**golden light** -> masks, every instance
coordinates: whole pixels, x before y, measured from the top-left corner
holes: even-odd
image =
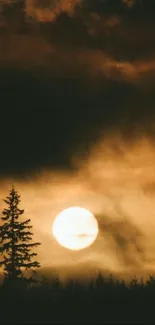
[[[73,250],[78,250],[83,249],[90,246],[95,240],[98,234],[98,224],[96,219],[92,213],[86,209],[85,208],[77,207],[71,207],[69,208],[64,210],[56,216],[56,217],[53,224],[52,231],[54,236],[59,244],[66,248]]]

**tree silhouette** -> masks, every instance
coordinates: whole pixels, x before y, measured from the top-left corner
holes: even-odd
[[[2,259],[0,262],[0,266],[4,268],[5,277],[12,280],[23,277],[23,270],[33,270],[40,267],[40,263],[36,261],[33,261],[33,257],[37,255],[36,253],[32,252],[32,249],[41,244],[37,242],[35,243],[31,243],[33,233],[29,230],[33,227],[30,224],[30,219],[23,221],[18,218],[24,214],[24,210],[19,209],[20,196],[13,186],[10,191],[9,196],[3,201],[9,206],[2,211],[3,217],[1,217],[2,223],[0,227],[0,254],[2,255]]]

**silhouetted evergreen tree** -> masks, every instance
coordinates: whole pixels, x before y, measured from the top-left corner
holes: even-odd
[[[33,270],[40,267],[40,263],[37,261],[33,261],[33,257],[37,255],[36,253],[32,252],[32,249],[41,244],[37,242],[35,243],[31,243],[33,233],[29,230],[33,227],[30,224],[30,219],[23,221],[18,218],[24,214],[24,210],[19,209],[20,196],[13,186],[10,191],[9,196],[3,201],[9,206],[2,211],[3,217],[1,217],[2,223],[0,227],[0,253],[3,259],[0,262],[0,266],[2,266],[4,270],[6,278],[12,279],[23,278],[23,270]]]

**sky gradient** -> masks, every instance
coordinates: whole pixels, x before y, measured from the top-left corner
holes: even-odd
[[[155,79],[155,0],[122,1],[118,0],[48,1],[42,0],[11,1],[5,2],[0,0],[1,5],[0,34],[0,177],[0,199],[4,198],[13,182],[21,193],[26,213],[32,219],[37,240],[44,242],[39,252],[44,266],[58,266],[68,261],[72,266],[84,263],[113,272],[132,272],[141,270],[147,273],[154,268],[155,237],[154,222],[155,218],[154,214],[155,178],[154,174],[155,158],[154,150],[155,128],[155,97],[154,93]],[[74,205],[79,205],[89,209],[94,213],[99,223],[100,234],[95,244],[87,251],[74,255],[59,247],[51,235],[51,229],[54,218],[61,210]],[[51,250],[45,250],[51,243]]]

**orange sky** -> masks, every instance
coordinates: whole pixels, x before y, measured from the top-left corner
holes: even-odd
[[[23,208],[25,208],[25,216],[32,219],[36,239],[43,243],[38,249],[42,266],[59,267],[64,265],[79,266],[84,264],[112,272],[137,272],[141,270],[147,273],[154,269],[155,235],[155,172],[154,115],[155,29],[153,12],[144,0],[142,6],[136,7],[137,1],[122,1],[124,7],[120,11],[120,6],[112,7],[112,1],[101,2],[106,7],[102,10],[100,1],[95,0],[91,2],[76,0],[61,0],[56,2],[39,0],[26,0],[24,11],[17,7],[10,16],[6,13],[0,21],[0,67],[3,76],[0,81],[4,87],[1,105],[2,109],[0,134],[1,164],[0,175],[8,175],[19,170],[30,167],[32,174],[25,173],[21,178],[6,176],[1,176],[0,189],[0,204],[3,209],[2,199],[7,195],[13,182],[21,194]],[[53,220],[60,211],[74,205],[79,205],[92,211],[98,220],[100,231],[97,241],[87,250],[75,253],[60,247],[51,234]],[[17,132],[16,140],[20,154],[17,159],[13,153],[11,163],[8,149],[13,132]],[[11,123],[6,133],[5,126],[8,112],[12,112]],[[55,164],[54,169],[52,158],[57,152],[62,169]],[[55,89],[51,84],[56,76],[61,80],[61,92],[59,82]],[[79,82],[73,95],[71,86],[72,79]],[[65,172],[65,158],[71,163]],[[27,77],[26,72],[30,79],[20,86]],[[92,139],[85,147],[83,142]],[[21,71],[21,75],[16,76],[16,71]],[[39,169],[35,168],[40,161]]]
[[[127,146],[121,138],[115,136],[115,138],[110,138],[103,142],[102,140],[91,149],[87,159],[83,160],[80,156],[72,159],[77,168],[75,173],[67,173],[47,170],[33,178],[22,181],[5,179],[1,180],[0,191],[0,198],[1,200],[7,195],[11,185],[13,182],[21,194],[22,203],[21,207],[25,208],[25,218],[31,218],[34,229],[35,238],[43,243],[38,250],[42,266],[57,267],[61,268],[67,265],[80,267],[84,262],[91,267],[99,268],[113,272],[141,271],[146,273],[154,269],[155,261],[154,255],[155,245],[155,202],[154,198],[155,194],[155,178],[154,167],[155,163],[154,144],[146,138],[143,138],[138,141]],[[100,230],[99,235],[95,243],[87,249],[79,252],[72,252],[63,248],[57,243],[52,234],[52,226],[55,216],[64,209],[72,206],[80,206],[88,209],[94,213],[98,221]],[[5,205],[1,202],[1,209]]]

